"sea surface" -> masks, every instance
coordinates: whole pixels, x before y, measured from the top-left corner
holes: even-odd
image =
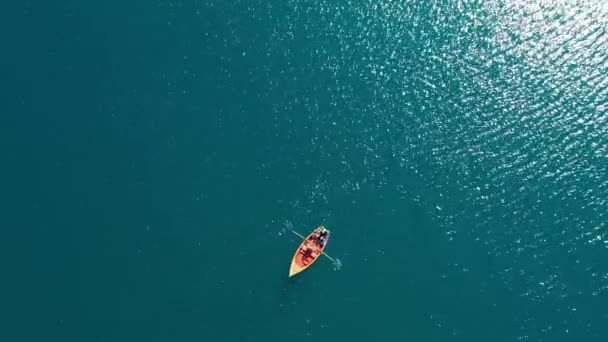
[[[189,0],[67,1],[13,1],[1,6],[2,111],[0,115],[2,239],[0,341],[237,341],[469,341],[608,341],[608,2],[604,0],[350,0]],[[326,252],[341,262],[340,268],[325,257],[297,277],[287,278],[290,260],[300,241],[289,229],[306,234],[321,224],[333,231]]]

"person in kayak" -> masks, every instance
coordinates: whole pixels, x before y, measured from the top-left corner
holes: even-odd
[[[327,240],[327,231],[322,231],[319,235],[316,240],[317,245],[322,248],[325,244]]]
[[[312,259],[313,259],[312,252],[313,252],[313,248],[312,247],[308,247],[303,251],[302,260],[305,264],[309,262],[311,258]]]

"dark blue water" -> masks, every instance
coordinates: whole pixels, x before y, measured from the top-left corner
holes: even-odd
[[[3,110],[2,114],[4,266],[0,339],[10,341],[285,341],[398,340],[437,341],[606,341],[607,335],[608,263],[608,200],[608,7],[600,1],[320,1],[290,0],[281,2],[192,0],[85,3],[22,2],[6,5],[2,22]],[[321,224],[333,231],[327,252],[343,264],[338,268],[325,258],[295,278],[287,279],[290,258],[300,242],[287,228],[307,233]]]

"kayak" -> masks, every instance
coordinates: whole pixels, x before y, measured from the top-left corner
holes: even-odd
[[[295,252],[290,266],[289,277],[295,276],[297,274],[302,272],[308,268],[323,254],[330,236],[330,231],[323,226],[317,228],[306,237]],[[326,233],[324,242],[319,241],[319,237],[321,233]]]

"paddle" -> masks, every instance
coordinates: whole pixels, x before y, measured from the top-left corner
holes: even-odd
[[[339,269],[341,266],[341,261],[338,259],[334,259],[324,252],[321,253],[328,258],[333,262],[335,267]],[[304,236],[295,231],[290,228],[286,228],[288,229],[293,233],[302,239],[306,239]]]

